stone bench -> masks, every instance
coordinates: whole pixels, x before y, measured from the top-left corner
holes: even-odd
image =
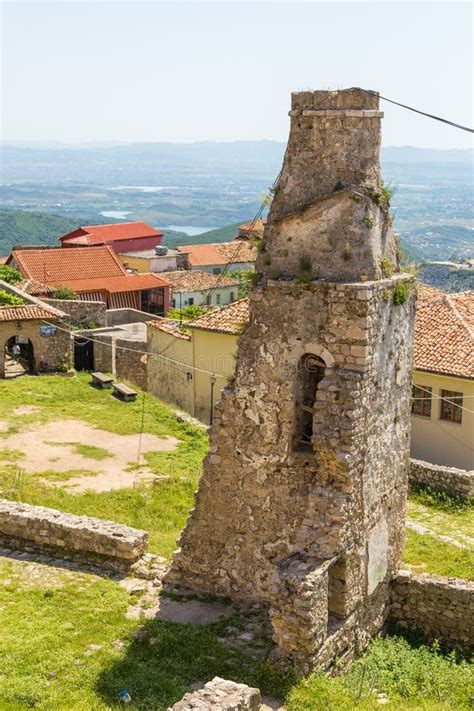
[[[92,381],[92,385],[101,389],[110,389],[113,383],[113,378],[101,372],[91,372]]]
[[[123,383],[113,384],[114,394],[124,401],[132,401],[136,400],[137,392]]]
[[[113,570],[126,571],[145,554],[148,542],[148,532],[109,521],[85,516],[79,516],[62,512],[58,510],[0,499],[0,544],[10,547],[31,550],[49,551],[61,557],[66,554],[74,559],[85,561]]]

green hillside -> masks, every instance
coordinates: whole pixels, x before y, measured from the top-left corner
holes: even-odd
[[[224,242],[232,240],[237,235],[239,226],[244,222],[241,222],[208,231],[197,236],[190,236],[180,232],[173,232],[169,230],[164,230],[164,242],[168,247],[173,248],[177,246]]]
[[[57,238],[88,222],[78,218],[70,218],[48,213],[0,209],[0,256],[7,256],[15,244],[31,244],[60,246]]]
[[[22,244],[59,246],[59,237],[72,231],[83,225],[91,224],[91,217],[66,217],[54,214],[32,211],[27,211],[7,209],[0,209],[0,256],[7,256],[15,245]],[[184,233],[170,230],[164,230],[164,243],[170,247],[188,243],[197,238],[191,238]],[[116,220],[94,219],[94,224],[105,224],[109,222],[120,222]]]

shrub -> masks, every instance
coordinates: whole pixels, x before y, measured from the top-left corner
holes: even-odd
[[[55,290],[51,296],[51,298],[55,299],[68,300],[73,300],[77,298],[77,295],[75,291],[68,287],[62,286],[58,286]]]
[[[185,321],[194,319],[207,313],[208,309],[195,305],[191,305],[183,308],[181,310],[177,308],[170,309],[167,314],[167,318],[175,320],[185,320]]]
[[[8,293],[4,290],[0,290],[0,306],[18,306],[23,305],[26,303],[24,299],[13,294]]]
[[[394,271],[394,266],[390,259],[387,258],[389,257],[383,257],[380,263],[380,268],[381,266],[382,273],[385,278],[389,278],[393,275]]]
[[[407,300],[409,296],[411,287],[409,283],[398,281],[393,292],[393,304],[396,306],[400,306],[404,304]]]
[[[5,265],[0,265],[0,279],[8,283],[9,284],[14,285],[22,281],[23,277],[20,271],[13,267]]]

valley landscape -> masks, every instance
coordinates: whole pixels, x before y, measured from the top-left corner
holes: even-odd
[[[77,145],[3,144],[0,198],[0,254],[6,255],[14,244],[56,244],[58,237],[80,225],[142,220],[164,231],[167,246],[228,240],[234,236],[239,224],[252,219],[278,172],[286,144],[272,141],[239,141],[226,143],[158,144]],[[473,270],[455,266],[473,257],[472,150],[433,150],[401,147],[382,150],[382,166],[385,183],[395,189],[392,202],[395,228],[400,237],[406,260],[420,264],[448,260],[454,264],[430,271],[429,279],[450,290],[473,288]]]

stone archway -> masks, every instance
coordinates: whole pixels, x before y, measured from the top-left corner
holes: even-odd
[[[0,373],[0,377],[6,378],[11,377],[15,377],[26,374],[36,374],[35,349],[32,340],[26,336],[19,334],[15,334],[8,337],[3,348],[4,362],[3,373]]]

